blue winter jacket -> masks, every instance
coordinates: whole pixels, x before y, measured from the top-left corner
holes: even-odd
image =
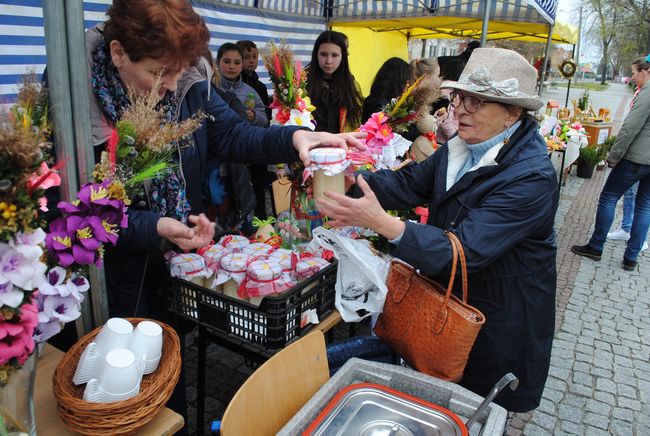
[[[469,303],[483,312],[486,321],[472,350],[461,384],[484,397],[499,378],[511,371],[521,380],[518,389],[513,392],[507,389],[497,397],[497,403],[512,411],[523,412],[538,407],[548,372],[555,320],[556,263],[556,240],[553,225],[558,202],[558,190],[555,171],[547,155],[545,143],[537,132],[537,123],[527,119],[502,148],[496,158],[497,164],[466,173],[447,192],[446,185],[448,150],[446,144],[421,164],[412,164],[397,172],[381,171],[365,176],[384,209],[408,209],[423,203],[430,204],[427,226],[408,222],[404,234],[392,253],[444,285],[448,282],[452,252],[445,230],[453,230],[462,242],[466,254],[469,273]],[[460,279],[454,292],[460,296]]]

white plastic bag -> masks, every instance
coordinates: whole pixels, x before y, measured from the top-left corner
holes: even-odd
[[[321,246],[334,252],[338,262],[335,303],[337,309],[345,322],[357,322],[371,315],[382,312],[387,292],[387,288],[385,283],[389,266],[388,262],[373,254],[368,247],[359,241],[336,233],[319,226],[312,233],[314,238]]]

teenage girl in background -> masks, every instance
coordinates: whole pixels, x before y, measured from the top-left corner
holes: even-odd
[[[325,31],[319,35],[313,48],[311,62],[307,68],[308,75],[307,90],[312,102],[316,109],[313,113],[316,123],[316,131],[326,131],[332,133],[340,133],[347,130],[353,130],[366,120],[361,120],[363,99],[358,85],[350,71],[348,61],[348,52],[346,44],[346,37],[342,33],[333,31]]]

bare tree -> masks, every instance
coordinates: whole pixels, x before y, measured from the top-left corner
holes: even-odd
[[[610,46],[615,37],[617,30],[617,23],[623,11],[623,6],[621,2],[616,0],[583,0],[583,4],[587,13],[587,19],[590,19],[594,25],[593,29],[601,43],[603,48],[601,66],[601,84],[605,85],[610,55],[609,54]]]

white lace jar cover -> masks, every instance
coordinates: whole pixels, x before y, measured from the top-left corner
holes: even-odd
[[[285,249],[280,248],[270,254],[268,258],[270,260],[277,260],[280,264],[282,268],[284,274],[293,279],[295,278],[294,265],[294,261],[292,258],[298,259],[297,253],[291,250]]]
[[[309,156],[310,165],[305,168],[303,175],[303,181],[313,175],[313,198],[320,199],[324,197],[323,192],[328,191],[335,192],[341,194],[345,194],[345,171],[353,162],[346,157],[346,150],[339,148],[327,147],[311,149]]]
[[[314,275],[316,273],[330,265],[330,262],[322,258],[318,257],[310,257],[308,258],[304,258],[297,262],[296,267],[295,273],[298,280],[303,280]]]
[[[197,253],[201,255],[204,259],[207,267],[213,274],[219,269],[221,260],[224,255],[228,254],[227,249],[221,245],[217,244],[212,245],[198,250]]]
[[[261,297],[273,294],[277,294],[291,288],[296,284],[295,280],[282,274],[282,267],[278,260],[264,259],[260,259],[254,261],[249,264],[245,280],[240,286],[238,290],[238,296],[242,298]]]
[[[243,236],[239,235],[225,235],[219,240],[218,244],[223,246],[227,249],[229,253],[241,253],[246,246],[250,245],[249,239]]]
[[[274,247],[268,244],[261,242],[252,243],[245,247],[242,252],[250,256],[254,260],[261,258],[267,258],[269,254],[270,254],[274,251]]]
[[[172,277],[176,277],[190,281],[196,281],[193,279],[201,279],[199,284],[202,284],[202,278],[210,275],[210,271],[206,269],[205,261],[203,257],[197,254],[191,253],[186,253],[182,254],[174,254],[169,260],[170,273]]]

